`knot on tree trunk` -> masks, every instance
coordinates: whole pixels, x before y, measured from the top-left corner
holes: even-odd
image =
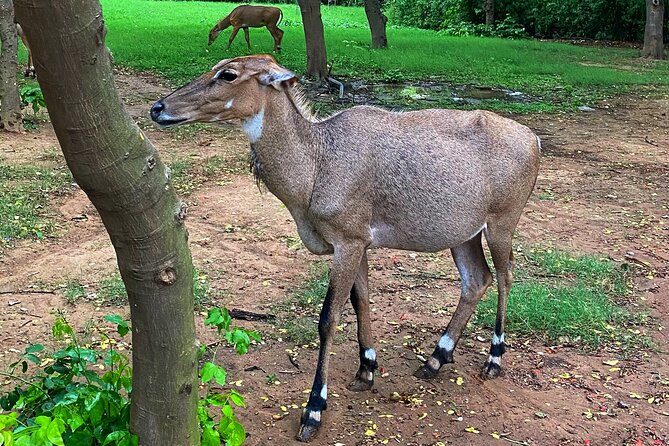
[[[180,201],[177,209],[175,217],[176,217],[177,223],[182,224],[186,218],[187,214],[188,207],[186,203],[182,201]]]
[[[158,279],[159,283],[166,285],[171,285],[176,282],[177,278],[176,270],[173,267],[169,266],[161,270],[158,275]]]

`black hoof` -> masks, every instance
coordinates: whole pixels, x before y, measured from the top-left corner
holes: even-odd
[[[320,425],[320,420],[318,422],[311,418],[303,418],[302,423],[299,430],[298,434],[296,435],[296,439],[301,442],[309,442],[315,437],[318,432]]]
[[[485,379],[492,379],[498,377],[501,373],[501,368],[499,364],[494,363],[490,362],[486,362],[481,372],[481,377]]]
[[[413,375],[418,378],[421,379],[427,380],[436,378],[438,374],[438,370],[435,370],[426,365],[424,365],[415,371]]]
[[[356,377],[348,386],[348,389],[355,392],[361,392],[370,390],[373,386],[373,381],[367,381]]]

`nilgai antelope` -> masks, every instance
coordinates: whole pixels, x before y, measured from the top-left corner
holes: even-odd
[[[230,36],[227,49],[229,49],[240,28],[243,29],[249,51],[251,48],[248,27],[261,27],[266,26],[274,40],[274,51],[281,51],[281,42],[284,32],[277,26],[283,16],[282,11],[276,7],[272,7],[245,5],[240,5],[234,9],[231,13],[216,24],[210,31],[209,36],[208,45],[211,45],[219,35],[220,31],[232,26],[233,30]]]
[[[482,234],[486,238],[496,272],[499,295],[496,323],[489,353],[481,374],[493,378],[500,373],[507,299],[512,280],[512,238],[523,209],[533,189],[539,169],[540,149],[538,137],[527,127],[488,111],[428,110],[396,113],[373,107],[357,106],[324,119],[315,119],[296,84],[297,77],[266,54],[223,60],[197,79],[156,102],[151,109],[152,120],[164,127],[195,122],[216,122],[239,120],[250,142],[252,173],[289,209],[304,245],[315,255],[333,254],[328,292],[323,303],[319,323],[320,348],[314,381],[297,438],[307,442],[317,432],[326,403],[329,354],[342,309],[349,297],[357,316],[360,365],[349,388],[357,392],[371,389],[378,363],[371,332],[368,293],[368,248],[384,247],[433,253],[449,248],[461,277],[461,295],[457,308],[431,356],[414,374],[421,378],[434,378],[443,364],[453,362],[453,351],[473,311],[493,279],[482,249]]]
[[[26,69],[23,76],[28,77],[35,78],[35,70],[32,57],[32,53],[25,34],[20,24],[16,23],[17,33],[26,48],[28,56],[28,64]]]

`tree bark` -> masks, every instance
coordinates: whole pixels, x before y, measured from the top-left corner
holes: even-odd
[[[0,0],[0,130],[4,130],[12,132],[20,132],[22,129],[22,120],[20,98],[16,78],[18,69],[17,52],[17,35],[16,26],[14,22],[14,10],[12,0]]]
[[[485,24],[488,25],[494,25],[495,21],[495,9],[494,0],[485,0],[484,8],[485,10]]]
[[[324,79],[328,76],[327,59],[324,35],[324,29],[320,10],[321,4],[320,0],[297,0],[300,7],[304,30],[307,54],[307,75],[320,79]]]
[[[372,48],[387,48],[386,24],[388,19],[381,11],[381,0],[365,0],[364,6],[371,32],[372,40]]]
[[[196,414],[198,393],[196,346],[192,287],[193,273],[184,220],[186,207],[177,197],[169,178],[169,171],[162,163],[154,147],[125,111],[115,87],[110,53],[104,43],[106,30],[98,0],[15,0],[16,14],[30,41],[41,86],[53,126],[73,176],[98,210],[116,252],[118,265],[129,296],[133,337],[133,382],[130,429],[138,435],[142,446],[199,445],[200,439]]]
[[[656,59],[664,59],[663,27],[664,23],[664,16],[665,4],[664,0],[646,0],[646,21],[644,39],[644,45],[641,56]]]

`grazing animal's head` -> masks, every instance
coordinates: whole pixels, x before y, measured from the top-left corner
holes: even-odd
[[[221,31],[218,27],[215,27],[210,30],[208,40],[208,45],[210,46],[216,39]]]
[[[291,87],[297,80],[296,75],[282,66],[270,55],[256,55],[223,60],[214,66],[210,71],[158,101],[151,107],[151,117],[158,124],[164,127],[195,122],[221,122],[239,119],[244,120],[255,116],[262,110],[268,91],[282,91]]]

